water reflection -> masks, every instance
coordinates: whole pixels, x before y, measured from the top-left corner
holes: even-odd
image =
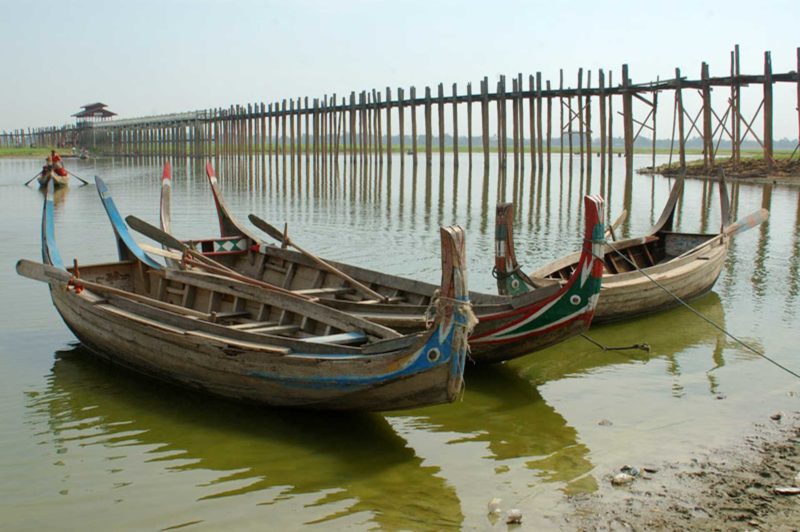
[[[514,366],[533,383],[537,385],[565,378],[589,374],[603,367],[621,364],[646,363],[657,358],[665,358],[667,374],[671,377],[673,395],[679,396],[683,393],[681,360],[680,356],[698,346],[712,346],[711,359],[706,365],[709,393],[716,395],[719,391],[719,384],[711,373],[725,365],[723,353],[727,338],[722,332],[687,310],[680,308],[622,323],[605,325],[591,328],[588,334],[593,340],[607,346],[628,346],[647,343],[650,347],[649,353],[641,350],[604,351],[582,339],[578,338],[514,362]],[[714,291],[690,303],[693,308],[721,327],[725,328],[725,313],[720,298]]]
[[[594,479],[585,476],[594,468],[589,459],[589,449],[579,442],[577,433],[556,410],[543,399],[534,385],[508,366],[495,366],[486,368],[471,368],[467,373],[467,388],[462,401],[444,408],[436,407],[389,417],[404,420],[403,427],[425,432],[443,434],[445,445],[459,447],[452,452],[470,463],[473,470],[467,475],[489,477],[500,476],[520,465],[531,471],[531,476],[516,479],[523,483],[553,482],[567,492],[594,490],[596,486]],[[462,500],[469,500],[477,494],[486,495],[485,486],[465,486],[466,482],[459,482],[465,473],[448,469],[443,457],[426,457],[434,463],[441,463],[445,474],[454,480]]]
[[[87,487],[73,471],[114,467],[114,475],[93,474],[94,480],[116,488],[112,498],[123,500],[145,487],[160,491],[163,497],[186,502],[190,506],[170,517],[154,510],[153,519],[176,519],[158,526],[178,525],[182,519],[197,520],[199,515],[219,516],[203,506],[219,499],[247,496],[245,504],[276,528],[281,520],[293,528],[303,523],[353,524],[353,520],[383,529],[414,528],[445,528],[458,525],[463,518],[457,496],[435,467],[425,466],[382,416],[348,415],[251,408],[178,391],[142,380],[93,360],[81,346],[58,352],[45,391],[29,398],[30,417],[47,414],[47,433],[58,450],[66,493],[78,497]],[[94,452],[106,458],[85,462],[84,447],[101,447]],[[139,472],[136,464],[151,464]],[[136,460],[143,451],[143,462]]]

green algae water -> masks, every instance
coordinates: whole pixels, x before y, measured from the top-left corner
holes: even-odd
[[[387,414],[336,414],[242,406],[154,383],[95,360],[81,348],[53,309],[46,286],[15,275],[14,266],[19,257],[38,260],[42,193],[22,186],[42,164],[36,159],[0,159],[0,214],[2,218],[0,352],[0,529],[284,529],[505,529],[506,525],[487,516],[487,502],[499,496],[503,508],[521,508],[526,527],[553,528],[568,510],[567,495],[594,492],[623,464],[657,464],[736,443],[776,411],[798,409],[799,382],[682,308],[616,324],[593,327],[588,336],[608,346],[648,343],[652,350],[604,351],[581,337],[493,368],[468,367],[464,396],[453,404]],[[630,213],[618,237],[641,235],[656,221],[672,183],[663,177],[635,176],[627,183],[621,165],[612,179],[578,175],[521,176],[498,187],[495,158],[486,176],[479,158],[471,169],[463,155],[456,171],[450,157],[443,167],[414,167],[400,155],[369,173],[345,167],[335,180],[248,175],[221,164],[218,173],[228,204],[243,221],[251,211],[276,225],[286,222],[295,242],[325,257],[436,283],[440,279],[438,225],[458,223],[466,228],[470,288],[492,292],[494,204],[500,199],[517,203],[515,231],[518,258],[527,270],[580,248],[583,193],[603,193],[612,220],[625,208]],[[734,219],[763,206],[771,210],[770,221],[735,238],[725,267],[712,293],[691,303],[697,311],[787,367],[799,371],[800,189],[743,184],[730,186]],[[56,197],[56,236],[64,261],[85,263],[116,260],[115,241],[94,187],[73,184]],[[66,162],[82,178],[104,177],[121,211],[157,223],[161,162],[108,159]],[[173,231],[182,238],[213,236],[218,229],[213,202],[203,172],[203,161],[174,161]],[[712,182],[689,180],[677,213],[677,231],[714,231],[720,226],[717,190]]]

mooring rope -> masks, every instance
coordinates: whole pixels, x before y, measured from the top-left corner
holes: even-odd
[[[645,343],[638,344],[634,344],[627,346],[607,346],[603,344],[583,333],[580,336],[596,346],[600,348],[605,351],[630,350],[636,349],[641,350],[649,353],[651,349],[649,344]]]
[[[440,289],[436,289],[424,314],[427,329],[438,319],[445,316],[445,309],[449,306],[453,307],[454,312],[464,314],[464,320],[455,320],[456,325],[462,327],[466,330],[466,337],[469,337],[479,320],[475,315],[473,310],[471,301],[467,300],[466,301],[452,298],[440,295]]]
[[[776,361],[764,353],[761,352],[710,319],[698,311],[682,299],[660,283],[646,272],[638,267],[635,263],[615,247],[610,241],[606,243],[613,251],[627,262],[633,266],[634,270],[639,272],[661,289],[677,301],[677,302],[703,320],[751,352],[763,358],[777,367],[797,378],[800,379],[800,374],[799,374]]]

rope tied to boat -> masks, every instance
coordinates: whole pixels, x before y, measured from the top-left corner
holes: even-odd
[[[515,274],[527,284],[532,287],[535,287],[535,285],[531,278],[522,270],[520,265],[517,265],[515,268],[509,271],[500,271],[495,265],[491,272],[492,277],[499,281],[504,281]]]
[[[642,269],[638,265],[619,250],[612,245],[610,241],[606,243],[613,251],[627,262],[633,266],[634,270],[640,273],[674,299],[681,305],[706,322],[751,352],[763,358],[780,369],[793,376],[800,379],[800,374],[781,364],[764,353],[761,352],[733,334],[697,310]]]
[[[471,301],[467,300],[463,300],[442,296],[439,289],[436,289],[429,305],[424,314],[426,328],[429,328],[438,320],[446,319],[449,308],[453,311],[453,320],[455,325],[464,329],[466,334],[461,335],[454,347],[458,349],[462,347],[459,343],[467,341],[478,322],[478,319],[474,313]],[[469,352],[469,344],[466,345],[467,352]]]
[[[70,278],[67,283],[67,289],[72,288],[75,294],[80,294],[84,290],[84,286],[80,282],[80,274],[77,259],[73,259],[73,269],[72,274]]]

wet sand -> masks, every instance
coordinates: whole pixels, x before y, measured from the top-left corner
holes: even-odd
[[[756,530],[783,531],[800,530],[800,492],[800,460],[800,412],[777,413],[756,425],[749,435],[743,435],[742,443],[735,447],[696,456],[687,463],[670,463],[639,466],[641,472],[629,483],[615,487],[611,481],[616,472],[603,478],[599,491],[593,494],[573,497],[570,501],[575,513],[564,518],[562,529],[575,530]]]

